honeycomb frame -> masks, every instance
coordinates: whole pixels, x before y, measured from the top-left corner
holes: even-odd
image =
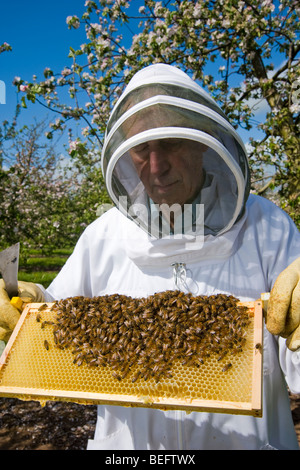
[[[172,368],[172,377],[162,378],[158,382],[153,378],[136,380],[133,384],[130,378],[121,380],[113,377],[108,367],[92,367],[84,363],[79,366],[73,363],[74,357],[69,349],[61,350],[54,345],[53,328],[49,326],[41,327],[41,323],[36,320],[41,304],[33,303],[26,306],[12,335],[0,359],[0,396],[38,401],[43,405],[49,400],[74,402],[87,405],[104,404],[131,407],[142,407],[162,409],[176,409],[188,411],[200,411],[250,415],[257,417],[262,417],[262,365],[263,323],[262,300],[253,302],[239,303],[247,307],[251,321],[247,331],[247,340],[242,352],[218,361],[216,357],[210,357],[202,366],[193,368],[177,363]],[[47,308],[40,312],[43,321],[53,321],[56,314],[50,310],[53,304],[48,303]],[[226,370],[229,361],[232,366]]]

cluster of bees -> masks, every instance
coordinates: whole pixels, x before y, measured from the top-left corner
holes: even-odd
[[[109,366],[115,379],[122,380],[130,374],[133,383],[139,378],[147,379],[153,376],[158,381],[163,377],[170,377],[173,363],[178,361],[187,366],[199,367],[212,354],[216,354],[219,361],[227,355],[240,352],[244,344],[249,318],[247,307],[239,306],[236,297],[221,294],[210,296],[194,296],[178,291],[166,291],[144,298],[134,298],[118,294],[89,298],[81,296],[68,298],[55,302],[52,308],[57,315],[53,324],[54,345],[62,349],[71,348],[74,358],[73,362],[78,365],[85,363],[91,366]],[[224,367],[224,372],[232,365],[229,361]],[[49,343],[44,346],[49,350]]]

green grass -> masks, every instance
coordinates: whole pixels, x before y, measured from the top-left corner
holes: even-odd
[[[43,287],[47,288],[51,283],[54,278],[55,278],[59,271],[45,272],[41,271],[32,273],[29,273],[23,272],[19,270],[18,280],[22,281],[31,282],[43,285]]]
[[[21,281],[31,282],[41,284],[46,288],[47,288],[63,266],[73,250],[67,249],[61,249],[59,250],[55,250],[53,256],[44,256],[39,250],[31,250],[25,262],[20,259],[18,279]]]
[[[64,257],[59,257],[56,256],[52,257],[37,257],[29,258],[24,266],[24,269],[31,270],[39,269],[44,267],[46,269],[55,269],[58,267],[62,267],[65,262],[66,258]]]

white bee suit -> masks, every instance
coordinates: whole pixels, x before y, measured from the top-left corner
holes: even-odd
[[[218,293],[232,294],[244,301],[259,299],[261,293],[270,291],[278,274],[298,256],[300,248],[300,234],[288,217],[272,203],[259,197],[250,196],[247,205],[247,212],[230,233],[222,235],[220,239],[211,237],[197,254],[185,248],[181,254],[179,245],[177,257],[173,255],[172,240],[164,240],[163,253],[159,249],[159,243],[150,244],[145,233],[116,209],[111,209],[88,227],[81,237],[73,253],[57,277],[48,289],[51,298],[58,299],[77,295],[94,296],[117,293],[138,297],[142,297],[157,292],[176,288],[172,265],[175,260],[186,265],[186,284],[197,295],[210,295]],[[292,352],[285,347],[285,340],[272,337],[265,328],[264,335],[263,418],[221,414],[191,413],[111,406],[99,406],[95,440],[89,442],[88,449],[255,449],[272,447],[279,449],[294,449],[298,447],[291,415],[285,380],[293,393],[300,393],[300,352]]]
[[[243,301],[252,301],[260,298],[262,292],[269,292],[277,277],[300,253],[300,235],[293,222],[282,210],[266,199],[249,194],[249,174],[244,150],[234,131],[223,121],[223,117],[214,109],[209,117],[208,135],[198,129],[185,128],[187,121],[180,121],[176,130],[168,123],[167,127],[150,128],[127,138],[120,130],[126,118],[131,119],[133,111],[139,116],[140,101],[129,108],[125,99],[136,86],[157,81],[168,83],[166,94],[173,92],[181,81],[186,88],[201,94],[196,85],[181,72],[171,66],[151,66],[131,83],[115,109],[109,125],[104,147],[103,169],[109,192],[118,208],[112,208],[85,229],[67,263],[47,290],[48,300],[81,295],[89,297],[117,293],[135,297],[144,297],[155,293],[178,288],[196,295],[231,294]],[[145,408],[129,408],[118,406],[98,406],[98,417],[94,439],[89,441],[88,449],[125,450],[269,449],[299,449],[291,414],[287,386],[295,393],[300,393],[300,352],[287,350],[284,339],[274,337],[264,328],[263,361],[263,418],[204,412],[164,411]],[[189,235],[178,237],[173,235],[158,237],[149,236],[143,211],[132,211],[127,217],[125,213],[126,204],[120,203],[117,196],[127,196],[130,205],[145,200],[144,190],[130,162],[128,151],[131,146],[151,138],[160,138],[165,130],[169,139],[178,133],[193,140],[202,140],[209,149],[204,158],[204,168],[208,183],[204,185],[199,198],[210,203],[209,215],[204,212],[205,236]],[[181,105],[186,119],[186,98],[176,96],[176,114]],[[207,123],[202,102],[199,109],[201,124],[205,127]],[[165,111],[165,98],[159,97],[159,109]],[[214,217],[216,211],[225,211],[224,217]],[[211,185],[210,177],[215,171],[216,176]],[[219,167],[224,172],[221,179],[218,175]],[[157,107],[157,100],[154,104],[147,101],[147,105]],[[174,89],[168,88],[173,79]],[[143,98],[149,100],[149,93]]]

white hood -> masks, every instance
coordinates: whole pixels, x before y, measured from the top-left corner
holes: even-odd
[[[227,232],[243,214],[249,191],[249,172],[246,152],[241,139],[212,98],[195,82],[186,74],[175,67],[163,64],[156,64],[139,71],[132,79],[116,104],[109,120],[102,153],[102,169],[109,194],[116,206],[132,220],[155,239],[170,233],[158,233],[149,229],[149,198],[133,164],[130,153],[131,149],[146,142],[165,139],[184,139],[203,144],[207,150],[202,154],[205,183],[197,201],[204,206],[204,226],[200,224],[200,232],[189,232],[196,236],[201,233],[216,235]],[[199,181],[203,175],[199,175]]]

